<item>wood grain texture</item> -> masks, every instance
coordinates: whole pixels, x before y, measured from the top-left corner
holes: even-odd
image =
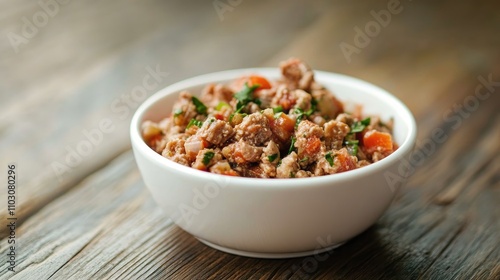
[[[211,1],[112,1],[70,1],[16,54],[5,36],[0,40],[0,163],[18,162],[20,174],[18,216],[22,224],[18,229],[17,274],[9,273],[5,262],[0,262],[0,279],[475,279],[500,279],[500,113],[500,87],[495,86],[486,100],[480,102],[474,110],[458,111],[475,93],[481,77],[500,82],[500,43],[498,17],[497,2],[401,1],[403,9],[349,63],[339,47],[342,42],[353,43],[354,27],[362,27],[374,18],[369,12],[386,9],[388,1],[365,2],[333,1],[290,2],[272,1],[243,1],[220,20]],[[290,56],[302,57],[314,68],[356,76],[386,88],[405,102],[416,116],[419,128],[417,149],[424,154],[423,160],[383,217],[372,227],[343,246],[320,256],[279,260],[268,260],[238,257],[211,249],[177,227],[157,208],[142,182],[129,148],[128,125],[132,112],[142,100],[126,106],[128,113],[118,113],[112,109],[113,102],[122,102],[148,73],[148,66],[168,73],[145,96],[175,81],[194,75],[236,67],[271,66]],[[85,137],[82,131],[95,129],[103,119],[111,119],[115,127],[111,133],[103,133],[102,141],[93,147],[93,151],[61,176],[57,176],[51,166],[55,162],[65,163],[68,148],[75,148]],[[32,1],[0,2],[0,33],[20,32],[23,17],[30,17],[42,8]],[[431,153],[423,145],[437,128],[447,135],[445,143],[436,143]],[[0,244],[0,256],[6,256],[8,245],[5,238]],[[0,205],[0,221],[6,218],[6,203]],[[0,192],[0,201],[6,201],[6,192]],[[2,225],[0,236],[6,237],[6,229]]]

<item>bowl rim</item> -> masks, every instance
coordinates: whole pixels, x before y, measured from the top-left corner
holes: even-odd
[[[342,84],[359,90],[363,92],[371,92],[384,102],[395,107],[398,114],[402,116],[404,124],[408,127],[408,132],[403,141],[395,152],[382,160],[364,167],[340,173],[306,178],[255,178],[221,175],[199,170],[179,164],[168,159],[157,153],[146,144],[141,135],[140,129],[144,114],[157,102],[169,95],[178,93],[186,88],[193,87],[230,80],[247,74],[258,74],[266,76],[278,76],[279,68],[264,67],[260,68],[244,68],[214,72],[193,77],[176,82],[158,91],[144,101],[137,109],[132,118],[130,125],[130,132],[131,142],[134,152],[138,152],[159,167],[171,169],[177,173],[186,176],[195,176],[199,179],[220,181],[224,179],[233,184],[255,188],[289,188],[306,186],[309,188],[320,185],[351,181],[383,171],[396,162],[400,161],[413,150],[416,141],[417,127],[413,114],[403,102],[387,91],[366,81],[347,75],[324,71],[314,70],[315,77],[317,81],[333,79],[335,84]]]

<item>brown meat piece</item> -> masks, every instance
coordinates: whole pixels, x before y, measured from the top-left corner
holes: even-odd
[[[203,90],[200,98],[202,102],[204,102],[205,105],[209,107],[216,107],[220,102],[224,102],[229,103],[232,99],[234,94],[232,90],[225,86],[221,84],[208,84]]]
[[[148,120],[141,124],[141,126],[142,136],[145,141],[148,142],[159,135],[161,136],[162,132],[162,131],[158,125],[157,123]]]
[[[343,172],[357,168],[357,159],[355,156],[351,156],[348,152],[346,148],[341,149],[336,151],[330,151],[331,159],[334,161],[332,166],[325,156],[320,157],[317,161],[312,170],[315,176],[319,176],[338,173]]]
[[[278,88],[274,87],[270,89],[262,89],[255,92],[254,91],[254,96],[258,99],[260,100],[262,109],[263,108],[269,108],[275,95],[276,95],[277,89]]]
[[[222,160],[217,162],[209,168],[209,171],[212,173],[220,174],[225,175],[237,176],[239,175],[236,171],[232,169],[229,163],[225,160]]]
[[[321,127],[326,123],[326,121],[319,113],[315,113],[311,115],[308,119],[316,124]]]
[[[373,129],[378,131],[387,133],[392,134],[392,130],[393,122],[391,119],[388,123],[383,123],[380,118],[380,117],[375,116],[371,116],[370,121],[370,125],[368,126],[368,130],[372,130]]]
[[[244,109],[242,111],[249,114],[260,112],[261,110],[258,104],[257,104],[253,102],[249,102],[249,103],[245,105]]]
[[[314,74],[311,68],[305,63],[299,59],[295,58],[291,58],[287,60],[280,63],[281,72],[288,86],[293,89],[301,89],[309,91],[314,80]]]
[[[204,150],[200,150],[197,156],[195,161],[192,165],[193,168],[206,171],[209,167],[213,165],[219,161],[222,160],[222,155],[218,151],[211,149],[202,149]]]
[[[206,120],[198,131],[197,134],[200,138],[212,144],[217,145],[222,144],[234,135],[234,131],[232,127],[226,121],[218,120],[212,117]]]
[[[276,177],[279,178],[294,178],[296,174],[300,169],[300,167],[298,163],[298,158],[297,153],[293,152],[289,154],[289,155],[282,159],[281,166],[280,164],[277,168],[277,173]]]
[[[188,124],[190,120],[195,118],[197,115],[196,107],[192,101],[192,95],[186,91],[181,92],[177,101],[173,106],[173,121],[174,125],[184,127]]]
[[[315,176],[309,171],[304,170],[300,170],[295,174],[295,178],[305,178]]]
[[[184,144],[185,152],[190,161],[194,161],[199,152],[200,151],[209,145],[202,139],[197,135],[192,135],[186,139]]]
[[[343,112],[343,106],[341,102],[330,92],[326,89],[320,89],[318,90],[313,90],[311,94],[312,94],[313,98],[317,101],[317,109],[321,116],[327,117],[327,119],[334,119],[339,114]]]
[[[296,96],[286,85],[282,85],[278,86],[276,94],[273,98],[271,102],[271,107],[276,107],[281,106],[285,112],[287,112],[294,107],[297,101]]]
[[[267,173],[263,171],[261,167],[258,165],[255,165],[251,166],[247,166],[240,169],[242,169],[242,173],[245,177],[256,178],[270,178]]]
[[[263,152],[261,156],[262,162],[262,163],[266,163],[277,164],[279,161],[280,157],[280,153],[279,148],[276,143],[272,140],[271,140],[263,150]],[[271,162],[270,159],[274,159]]]
[[[239,164],[243,164],[251,162],[256,162],[260,161],[263,151],[263,147],[257,147],[244,140],[241,140],[237,142],[230,144],[222,149],[222,153],[226,159],[227,159],[231,162],[235,162]]]
[[[295,96],[296,102],[294,108],[299,108],[303,110],[305,112],[312,108],[311,107],[312,96],[308,93],[303,90],[299,89],[293,91],[293,95]]]
[[[185,148],[184,145],[186,141],[183,139],[173,139],[167,143],[165,148],[162,152],[162,156],[169,158],[173,157],[176,154],[186,154]]]
[[[271,163],[260,162],[259,167],[266,179],[267,178],[274,178],[276,177],[277,169],[275,165]]]
[[[181,138],[177,138],[179,139],[174,139],[168,142],[162,152],[162,156],[167,158],[173,161],[181,164],[186,166],[190,166],[191,162],[189,158],[186,154],[184,146],[185,142],[185,140]]]
[[[331,120],[324,125],[325,138],[325,145],[327,150],[337,150],[342,148],[343,141],[345,136],[350,132],[350,128],[347,124],[335,120]]]
[[[335,120],[339,122],[342,122],[346,124],[350,127],[354,122],[354,119],[352,115],[344,113],[342,113],[338,115]]]
[[[272,132],[271,138],[273,142],[275,142],[280,150],[286,148],[289,144],[292,136],[294,132],[295,120],[287,114],[283,113],[274,114],[273,109],[268,108],[261,113],[269,120],[270,124],[270,128]]]
[[[307,120],[302,120],[299,124],[295,133],[296,140],[295,145],[296,148],[300,166],[305,167],[310,164],[314,162],[320,154],[321,148],[321,140],[320,140],[323,136],[323,129],[314,123]]]
[[[269,119],[259,112],[258,113],[254,113],[245,117],[242,122],[235,127],[236,133],[236,139],[239,140],[243,139],[253,145],[258,145],[262,144],[267,141],[271,138],[272,132],[270,128]]]

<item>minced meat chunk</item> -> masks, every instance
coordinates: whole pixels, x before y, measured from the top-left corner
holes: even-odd
[[[321,139],[323,136],[323,130],[319,126],[314,123],[306,120],[300,122],[295,133],[296,141],[294,146],[297,150],[297,154],[299,159],[299,163],[303,168],[316,161],[317,157],[320,156],[321,144],[322,146]]]
[[[272,134],[270,127],[269,120],[262,114],[260,112],[254,113],[245,117],[241,123],[235,127],[236,133],[236,139],[238,140],[242,139],[254,145],[259,145],[269,140]]]
[[[198,130],[197,135],[202,139],[210,143],[215,145],[219,145],[223,143],[229,139],[234,133],[233,127],[226,122],[221,120],[218,120],[214,118],[211,118],[203,123],[202,127]]]
[[[222,156],[219,152],[212,149],[202,149],[198,154],[195,161],[192,165],[193,168],[200,170],[208,170],[209,167],[215,164],[221,160],[222,160]]]
[[[259,162],[264,149],[263,147],[258,147],[253,145],[248,142],[242,139],[235,143],[230,144],[222,149],[223,155],[231,162],[240,163]]]
[[[198,115],[196,108],[193,102],[193,97],[188,91],[184,91],[180,93],[179,99],[174,103],[173,108],[173,121],[174,125],[183,127],[187,126],[190,120],[194,118]]]
[[[332,93],[325,89],[320,89],[318,90],[313,90],[311,93],[313,97],[317,102],[317,108],[322,117],[326,117],[330,119],[334,119],[338,115],[343,112],[343,105]]]
[[[265,163],[271,163],[275,164],[279,162],[280,156],[280,152],[278,147],[276,143],[272,140],[271,140],[263,150],[262,156],[262,162]]]
[[[295,58],[292,58],[280,63],[281,72],[288,86],[293,89],[297,89],[309,90],[314,80],[314,74],[311,68],[305,63],[299,59]]]
[[[350,127],[346,124],[335,120],[332,120],[324,124],[325,145],[327,150],[331,150],[335,149],[336,150],[342,148],[343,141],[346,136],[350,131]]]
[[[298,158],[297,153],[293,152],[289,154],[289,155],[282,159],[281,166],[280,164],[277,168],[277,172],[276,177],[279,178],[294,178],[296,174],[300,169],[300,167],[298,163]]]
[[[299,89],[293,91],[293,95],[294,94],[296,99],[296,103],[294,107],[300,109],[304,111],[307,111],[311,109],[312,102],[312,98],[311,94],[308,93],[303,90]]]
[[[336,151],[331,151],[327,153],[316,162],[313,168],[313,172],[315,176],[319,176],[331,174],[339,173],[355,169],[357,168],[357,158],[349,154],[346,148],[341,149]]]
[[[209,170],[212,174],[213,173],[224,175],[237,176],[240,174],[235,171],[231,167],[227,160],[223,160],[218,162],[217,162],[209,168]]]
[[[203,90],[201,95],[201,99],[206,105],[210,107],[214,107],[218,106],[221,102],[229,103],[232,99],[234,94],[232,90],[225,86],[220,84],[208,84]]]

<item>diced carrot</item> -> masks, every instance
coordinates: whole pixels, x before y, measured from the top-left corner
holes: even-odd
[[[278,105],[280,105],[283,109],[284,111],[288,111],[296,104],[296,100],[295,98],[290,91],[288,91],[283,94],[283,95],[278,101]]]
[[[162,141],[160,140],[164,137],[160,134],[153,136],[148,140],[148,145],[151,147],[156,146],[157,142]]]
[[[246,161],[244,157],[242,152],[238,150],[235,150],[233,156],[236,163],[241,164],[246,163]]]
[[[295,121],[288,116],[287,114],[283,113],[281,113],[277,119],[273,119],[275,118],[273,116],[269,116],[268,118],[270,122],[270,126],[272,131],[282,142],[286,142],[289,140],[293,133],[295,128]]]
[[[348,153],[346,149],[342,149],[336,154],[335,159],[335,161],[338,162],[339,166],[337,170],[338,174],[339,173],[351,170],[356,169],[356,162],[352,156]]]
[[[313,136],[313,137],[307,139],[307,141],[305,151],[306,154],[311,156],[316,154],[320,151],[321,145],[321,140],[317,137]]]
[[[204,148],[208,148],[210,145],[211,144],[207,141],[203,139],[201,139],[202,144]]]
[[[392,137],[389,133],[381,132],[374,130],[370,130],[364,134],[363,139],[363,144],[365,148],[368,153],[372,153],[377,151],[383,154],[391,153],[393,151],[394,145],[392,141]]]
[[[224,175],[233,176],[239,176],[239,175],[235,170],[229,169],[231,170],[226,171],[223,173]]]
[[[256,90],[256,91],[264,89],[270,89],[271,85],[269,81],[265,78],[261,76],[257,75],[251,75],[249,76],[241,77],[234,82],[234,89],[238,91],[242,89],[247,82],[248,86],[259,85],[259,86]]]
[[[215,113],[214,116],[216,119],[221,120],[225,120],[224,115],[220,113]]]

